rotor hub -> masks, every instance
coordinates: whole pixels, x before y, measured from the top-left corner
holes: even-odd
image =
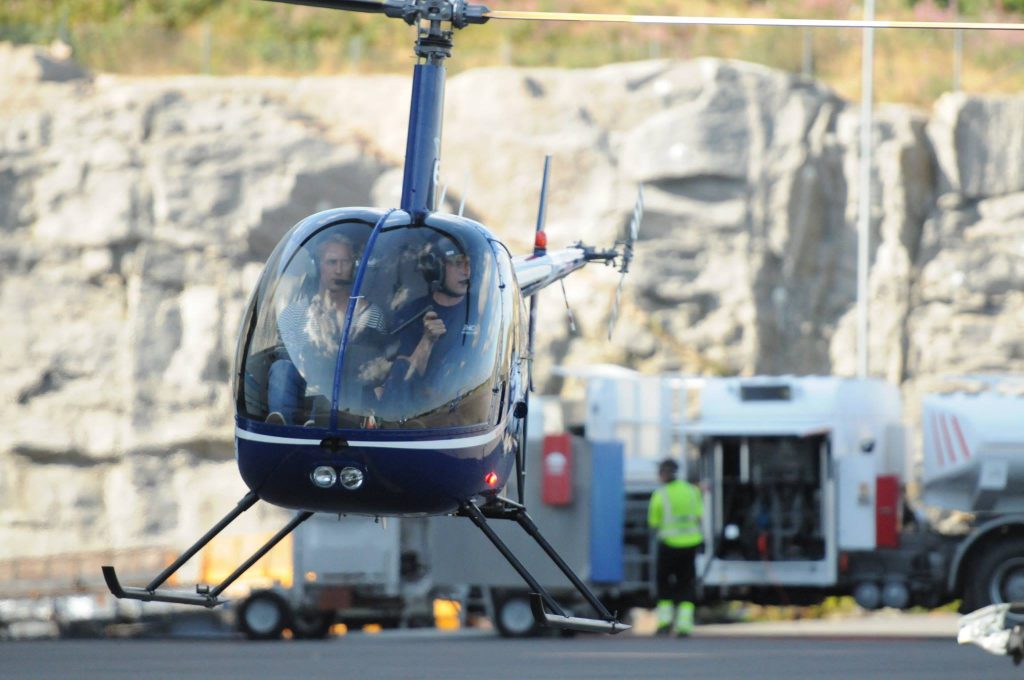
[[[484,24],[488,19],[487,15],[490,11],[486,6],[470,4],[462,0],[389,0],[385,5],[384,12],[386,16],[402,19],[412,26],[419,21],[440,22],[451,23],[454,28],[460,29],[472,24]]]
[[[482,5],[473,5],[461,0],[389,0],[384,7],[385,15],[394,18],[400,18],[409,24],[419,26],[415,52],[417,56],[430,62],[439,62],[451,56],[454,30],[463,28],[473,23],[483,23],[487,21],[488,8]]]

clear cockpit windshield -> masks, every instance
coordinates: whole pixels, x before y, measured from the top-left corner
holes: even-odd
[[[480,231],[455,222],[444,227],[384,226],[371,244],[372,222],[348,221],[320,228],[290,254],[280,253],[266,265],[246,327],[251,334],[241,348],[239,409],[242,416],[274,424],[339,429],[431,429],[494,425],[498,416],[502,396],[498,356],[510,327],[500,293],[495,256],[490,242]]]

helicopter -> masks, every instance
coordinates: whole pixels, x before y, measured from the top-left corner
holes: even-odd
[[[315,513],[397,517],[444,515],[465,517],[478,527],[529,587],[536,623],[562,629],[616,634],[631,628],[607,609],[545,539],[524,505],[525,454],[537,292],[591,263],[613,265],[624,276],[629,269],[643,212],[642,189],[625,234],[608,249],[578,243],[549,251],[544,226],[550,164],[545,161],[533,252],[515,258],[485,225],[461,215],[439,212],[439,178],[445,62],[452,55],[455,31],[494,19],[726,25],[880,28],[971,28],[1023,30],[1024,25],[914,22],[710,18],[497,11],[458,0],[274,0],[329,9],[381,14],[416,27],[413,80],[401,200],[398,209],[343,207],[314,213],[291,228],[271,253],[247,305],[238,339],[232,385],[236,415],[235,448],[238,467],[249,492],[216,524],[144,587],[122,587],[113,565],[102,567],[108,589],[118,598],[217,607],[223,591],[286,536]],[[161,588],[174,573],[226,527],[260,500],[297,512],[291,520],[217,586],[197,585],[195,593]],[[514,521],[535,541],[597,613],[594,619],[567,614],[493,530],[488,520]],[[500,494],[514,480],[518,501]]]

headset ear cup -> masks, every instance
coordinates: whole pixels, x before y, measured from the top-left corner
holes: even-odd
[[[421,254],[419,260],[419,268],[422,275],[428,284],[433,288],[440,283],[443,276],[443,266],[441,260],[433,250],[430,250]]]

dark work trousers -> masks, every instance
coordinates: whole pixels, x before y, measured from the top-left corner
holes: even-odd
[[[667,546],[659,542],[657,552],[657,600],[670,600],[675,603],[696,601],[696,584],[695,557],[700,546],[696,546],[685,548],[675,548]]]

